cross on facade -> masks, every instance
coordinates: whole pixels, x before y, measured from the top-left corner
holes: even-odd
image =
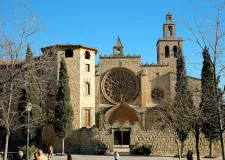
[[[119,95],[121,96],[120,99],[121,97],[121,101],[122,103],[123,94]]]

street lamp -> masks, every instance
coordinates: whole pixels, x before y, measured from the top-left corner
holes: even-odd
[[[29,126],[30,114],[32,107],[32,105],[29,101],[26,106],[26,110],[28,114],[27,121],[27,126],[28,124],[27,129],[27,138],[26,153],[26,160],[29,160],[29,134],[30,130],[29,132]]]

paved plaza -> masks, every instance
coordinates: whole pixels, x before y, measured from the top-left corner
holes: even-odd
[[[177,160],[179,159],[172,156],[158,156],[154,155],[146,156],[133,156],[135,155],[129,156],[121,155],[119,160]],[[103,155],[83,155],[73,154],[72,157],[73,160],[114,160],[114,157],[111,155],[107,156]],[[51,160],[67,160],[67,156],[61,156],[55,155],[53,159]],[[221,156],[220,158],[201,158],[201,160],[222,160]],[[3,157],[0,157],[0,160],[3,160]],[[182,158],[182,160],[186,160],[186,158]],[[194,157],[194,160],[196,160],[196,157]]]
[[[171,156],[157,156],[153,155],[147,156],[125,156],[121,155],[119,160],[176,160],[179,158],[175,158]],[[72,159],[75,160],[114,160],[113,156],[109,156],[93,155],[72,155]],[[55,156],[53,160],[65,160],[68,158],[65,156]],[[222,160],[222,158],[200,158],[203,160]],[[186,160],[186,158],[182,158],[182,160]],[[194,157],[194,160],[196,160],[196,157]]]

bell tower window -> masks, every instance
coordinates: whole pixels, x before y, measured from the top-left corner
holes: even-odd
[[[117,49],[117,54],[121,54],[121,50],[119,49]]]
[[[90,52],[89,51],[85,51],[85,59],[90,59]]]
[[[73,50],[72,49],[68,49],[66,50],[65,51],[65,58],[72,58],[73,56]]]
[[[174,58],[177,58],[178,56],[177,46],[174,46],[173,49]]]
[[[168,36],[172,36],[172,26],[168,26]]]
[[[165,57],[168,58],[169,56],[169,46],[165,46]]]
[[[172,21],[172,17],[170,16],[168,16],[168,22],[171,23]]]

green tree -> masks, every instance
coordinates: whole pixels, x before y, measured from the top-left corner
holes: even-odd
[[[214,87],[212,88],[215,90],[208,93],[215,92],[215,99],[213,106],[215,106],[214,112],[210,113],[215,115],[211,117],[217,116],[217,124],[215,124],[219,126],[219,134],[221,146],[222,159],[225,160],[224,141],[223,133],[225,130],[224,117],[224,110],[221,104],[224,92],[225,92],[224,81],[224,75],[225,69],[224,56],[225,52],[224,48],[225,32],[224,27],[225,23],[224,18],[225,5],[225,1],[217,1],[209,0],[205,3],[210,6],[209,9],[212,9],[210,13],[208,12],[202,16],[202,14],[199,14],[197,10],[195,13],[194,22],[195,25],[192,27],[186,23],[185,24],[191,33],[193,37],[191,40],[197,44],[203,51],[206,45],[209,47],[209,52],[212,58],[213,71],[214,75],[213,82]],[[220,76],[223,80],[222,82],[218,81]],[[219,87],[223,88],[223,90],[220,90]],[[204,121],[204,116],[203,119]]]
[[[219,139],[219,127],[217,122],[218,120],[218,113],[214,112],[217,111],[217,107],[215,105],[215,101],[217,100],[216,95],[216,90],[214,82],[214,75],[215,75],[214,71],[214,67],[209,54],[208,48],[205,47],[202,54],[203,56],[203,64],[201,77],[202,81],[201,82],[202,86],[202,90],[201,103],[200,105],[204,119],[203,120],[203,126],[202,131],[209,142],[209,149],[210,151],[209,156],[212,157],[212,143],[217,140]]]
[[[183,151],[184,143],[188,136],[189,128],[185,115],[189,115],[191,111],[192,105],[193,107],[193,102],[191,96],[191,94],[188,88],[188,82],[186,72],[185,63],[183,53],[180,48],[179,43],[178,45],[178,50],[177,67],[176,65],[177,71],[176,75],[177,77],[175,91],[175,96],[174,100],[173,105],[176,111],[174,115],[179,123],[178,124],[175,130],[178,138],[181,143],[181,146],[179,151],[178,149],[179,156],[181,156]]]
[[[177,147],[178,154],[180,160],[183,151],[184,143],[188,136],[188,134],[190,130],[190,123],[191,123],[190,119],[192,115],[193,111],[193,103],[192,96],[188,88],[188,81],[186,73],[184,57],[179,45],[178,43],[178,47],[177,70],[176,77],[175,96],[172,100],[168,99],[169,100],[159,106],[159,109],[156,109],[156,113],[157,117],[156,120],[161,127],[162,128],[169,127],[172,132],[174,136]]]
[[[39,115],[38,107],[34,107],[40,105],[40,91],[38,83],[38,79],[36,71],[34,59],[32,51],[29,45],[27,47],[26,57],[27,67],[26,87],[27,86],[26,92],[27,96],[27,102],[29,102],[33,104],[34,105],[32,109],[32,118],[36,120]]]
[[[54,126],[56,135],[60,138],[62,139],[62,154],[64,154],[64,139],[71,133],[72,129],[73,115],[73,111],[72,106],[70,102],[70,93],[69,82],[69,78],[67,74],[67,70],[65,61],[62,59],[60,68],[58,85],[57,88],[57,92],[56,99],[57,103],[55,109],[55,121]]]
[[[29,45],[28,44],[26,54],[27,72],[25,80],[26,87],[27,101],[26,100],[27,104],[29,101],[32,105],[31,116],[31,120],[33,123],[34,124],[39,122],[38,120],[42,111],[40,107],[41,103],[40,98],[40,90],[39,86],[38,81],[34,59],[32,51]],[[31,138],[34,139],[35,139],[36,135],[36,129],[34,128],[32,128],[31,133]],[[37,126],[38,126],[38,124],[34,125]]]

